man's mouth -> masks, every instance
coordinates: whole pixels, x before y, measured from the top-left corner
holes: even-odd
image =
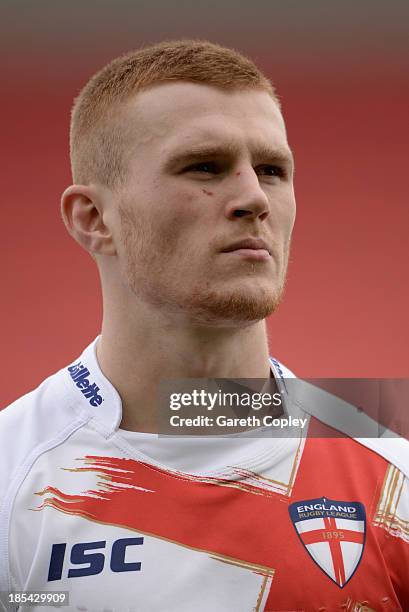
[[[221,251],[224,253],[231,254],[235,256],[239,256],[250,259],[254,261],[267,261],[271,256],[271,252],[266,242],[259,238],[248,238],[233,243]]]

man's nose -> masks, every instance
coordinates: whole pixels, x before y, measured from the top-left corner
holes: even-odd
[[[260,184],[259,177],[253,168],[247,168],[234,172],[230,178],[228,194],[226,199],[225,212],[226,217],[231,220],[241,217],[246,217],[250,219],[254,219],[258,218],[262,221],[266,219],[269,214],[269,201],[265,192]]]

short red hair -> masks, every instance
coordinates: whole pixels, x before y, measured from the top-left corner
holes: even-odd
[[[125,130],[121,106],[136,93],[153,85],[171,81],[185,81],[209,85],[225,90],[258,89],[267,91],[280,107],[272,82],[250,60],[234,50],[205,41],[181,40],[160,43],[131,52],[115,59],[105,66],[90,79],[75,100],[72,111],[70,137],[70,150],[73,182],[86,184],[95,181],[113,188],[125,179],[124,153],[130,137]]]

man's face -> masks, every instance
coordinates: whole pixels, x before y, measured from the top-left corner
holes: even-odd
[[[168,313],[193,323],[220,326],[238,325],[263,319],[277,307],[283,290],[289,253],[290,239],[295,217],[295,202],[292,177],[293,169],[283,120],[277,105],[265,91],[256,90],[225,92],[209,86],[182,82],[159,85],[138,94],[129,104],[126,113],[130,130],[135,132],[134,147],[128,153],[127,180],[119,193],[117,247],[123,280],[137,298]]]

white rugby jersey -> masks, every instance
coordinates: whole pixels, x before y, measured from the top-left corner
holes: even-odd
[[[329,424],[308,415],[314,412],[314,398],[305,400],[310,432],[321,437],[265,437],[167,438],[121,430],[121,403],[119,395],[100,370],[96,357],[96,339],[78,359],[0,413],[0,591],[69,591],[69,610],[101,612],[237,612],[295,610],[409,610],[409,527],[408,442],[398,439],[356,441],[348,437],[330,438]],[[290,372],[275,360],[270,361],[280,392]],[[50,608],[30,604],[23,610],[46,610]]]

